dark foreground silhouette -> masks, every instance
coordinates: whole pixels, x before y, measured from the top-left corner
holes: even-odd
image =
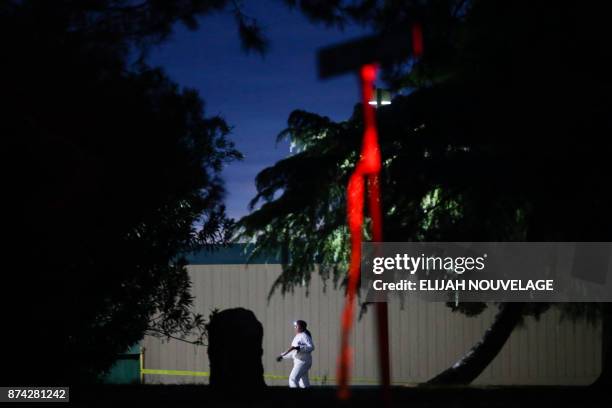
[[[263,354],[263,326],[257,319],[252,311],[242,308],[232,308],[213,314],[207,327],[208,335],[208,346],[207,350],[209,358],[211,374],[209,383],[213,387],[229,390],[233,390],[238,384],[242,390],[265,387],[264,376],[264,370],[261,358]]]

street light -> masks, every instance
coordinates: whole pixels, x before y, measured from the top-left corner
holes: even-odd
[[[373,106],[377,108],[381,106],[390,105],[391,103],[391,94],[389,90],[378,88],[376,88],[372,99],[368,103]]]

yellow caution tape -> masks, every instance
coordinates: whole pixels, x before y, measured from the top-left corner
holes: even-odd
[[[180,370],[175,370],[153,369],[146,369],[141,369],[141,374],[148,375],[161,375],[184,376],[201,376],[206,377],[211,376],[209,372],[196,371]],[[271,374],[264,374],[264,378],[275,379],[288,379],[288,376],[277,375]]]
[[[203,376],[208,377],[210,374],[207,372],[194,371],[178,370],[174,370],[152,369],[147,369],[143,368],[141,371],[142,374],[149,375],[163,375],[186,376]]]
[[[207,372],[198,371],[176,370],[150,369],[143,368],[140,374],[147,375],[160,375],[183,376],[196,376],[209,377],[211,373]],[[335,378],[331,377],[310,376],[310,381],[323,381],[331,383],[335,383]],[[278,380],[288,380],[289,377],[285,375],[264,374],[264,378]],[[352,381],[357,382],[378,383],[379,379],[365,378],[353,378]]]

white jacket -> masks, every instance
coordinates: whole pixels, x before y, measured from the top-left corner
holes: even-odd
[[[291,344],[292,347],[299,347],[299,350],[294,350],[283,357],[286,358],[291,358],[303,361],[311,361],[312,357],[311,356],[312,351],[315,349],[314,344],[311,337],[304,332],[296,334]]]

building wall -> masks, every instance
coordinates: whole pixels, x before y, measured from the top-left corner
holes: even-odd
[[[195,297],[195,310],[207,317],[214,308],[244,307],[253,311],[264,327],[264,367],[267,385],[285,385],[291,368],[289,359],[277,364],[274,358],[287,348],[293,336],[292,320],[300,319],[307,320],[317,349],[313,354],[313,366],[310,372],[313,384],[334,384],[339,346],[339,320],[343,304],[343,290],[334,288],[330,282],[326,285],[315,273],[309,287],[299,287],[291,294],[276,293],[267,301],[268,292],[282,268],[276,264],[221,264],[217,265],[192,265],[188,267],[193,284],[192,290]],[[560,320],[559,312],[553,308],[543,315],[538,322],[528,317],[524,326],[515,330],[501,352],[475,383],[480,384],[590,384],[600,372],[601,348],[601,328],[592,326],[583,321]],[[471,318],[453,312],[442,303],[428,303],[421,300],[412,300],[403,302],[393,301],[389,304],[389,321],[391,344],[392,381],[396,384],[412,384],[425,381],[449,366],[477,341],[492,322],[496,308],[487,308],[481,315]],[[145,383],[207,383],[208,362],[205,347],[172,340],[168,342],[147,336],[142,343],[145,348],[144,370],[182,370],[181,375],[145,374]],[[351,344],[354,348],[353,384],[377,383],[377,367],[374,310],[372,306],[357,322],[352,334]]]

